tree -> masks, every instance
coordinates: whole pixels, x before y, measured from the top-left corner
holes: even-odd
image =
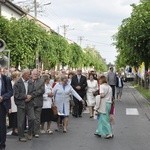
[[[118,50],[119,56],[117,57],[117,61],[120,65],[120,67],[125,64],[131,65],[135,66],[136,65],[142,64],[140,63],[145,62],[146,69],[147,71],[150,64],[150,35],[150,14],[149,16],[150,8],[150,1],[145,1],[147,0],[143,1],[138,5],[132,5],[133,9],[132,14],[131,12],[131,17],[128,18],[123,20],[122,23],[122,24],[119,28],[118,32],[115,36],[116,43],[115,44]]]

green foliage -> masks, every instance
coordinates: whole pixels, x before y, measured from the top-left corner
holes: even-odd
[[[147,70],[150,64],[149,60],[150,60],[150,15],[150,1],[142,1],[142,3],[136,6],[137,5],[132,5],[133,9],[133,11],[130,17],[122,21],[122,25],[119,27],[118,32],[114,37],[116,41],[116,43],[115,44],[118,50],[119,56],[118,54],[117,60],[118,66],[122,67],[122,66],[126,65],[126,64],[135,66],[140,64],[145,61],[146,67]]]
[[[98,52],[99,51],[97,51],[93,48],[88,47],[84,49],[84,66],[89,67],[94,67],[95,70],[100,71],[106,71],[107,69],[106,63]]]
[[[2,17],[0,17],[0,38],[1,38],[6,42],[7,46],[7,48],[11,50],[11,65],[15,66],[16,67],[21,66],[21,68],[33,68],[37,66],[35,66],[36,60],[36,55],[38,52],[40,63],[44,64],[44,69],[49,69],[56,66],[57,65],[64,65],[62,66],[68,65],[68,66],[73,68],[82,67],[93,67],[97,70],[101,70],[102,71],[106,70],[106,65],[99,53],[95,50],[91,48],[87,48],[83,50],[82,50],[80,46],[75,43],[69,44],[66,39],[61,36],[57,34],[51,33],[46,32],[44,29],[37,25],[35,21],[22,18],[22,19],[18,20],[12,19],[9,21],[5,19]]]

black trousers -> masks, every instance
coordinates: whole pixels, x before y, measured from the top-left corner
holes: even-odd
[[[74,104],[75,104],[73,108],[73,114],[76,118],[77,117],[82,115],[83,107],[83,103],[74,97],[73,98]]]
[[[2,104],[0,102],[0,149],[3,148],[5,148],[6,136],[6,110]]]
[[[112,96],[114,100],[115,98],[115,85],[110,85],[112,89]]]
[[[14,112],[9,114],[10,121],[10,125],[13,129],[17,128],[17,112]]]

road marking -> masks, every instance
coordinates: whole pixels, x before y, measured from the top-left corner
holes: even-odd
[[[126,108],[126,115],[139,115],[139,113],[137,109],[138,108]]]

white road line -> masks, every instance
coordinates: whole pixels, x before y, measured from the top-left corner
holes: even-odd
[[[126,115],[139,115],[139,113],[137,109],[138,108],[126,108]]]

